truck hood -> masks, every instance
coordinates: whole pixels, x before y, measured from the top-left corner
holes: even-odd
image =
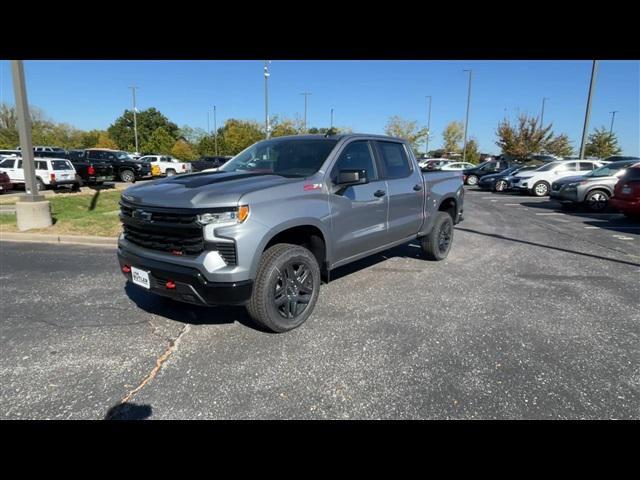
[[[288,178],[272,174],[241,172],[212,172],[210,173],[199,173],[177,176],[140,185],[130,187],[123,192],[124,199],[137,204],[170,208],[204,208],[237,205],[241,196],[247,193],[291,182],[301,181],[301,178]]]

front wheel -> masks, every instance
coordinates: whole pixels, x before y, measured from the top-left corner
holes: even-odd
[[[124,182],[131,183],[135,182],[135,177],[134,173],[130,170],[123,170],[120,174],[120,179]]]
[[[495,183],[495,187],[494,188],[496,192],[502,192],[506,191],[508,185],[506,181],[504,180],[499,180]]]
[[[536,183],[533,187],[533,191],[534,195],[538,197],[542,197],[548,195],[549,191],[549,184],[543,181],[541,181]]]
[[[445,212],[438,212],[431,232],[421,240],[422,251],[427,259],[437,261],[444,260],[447,256],[451,248],[453,240],[454,228],[453,220],[449,214]]]
[[[279,333],[289,331],[299,326],[306,321],[312,312],[318,297],[321,279],[319,266],[317,260],[309,250],[301,246],[283,243],[274,245],[263,253],[251,297],[247,305],[248,313],[255,322],[274,332]]]
[[[473,186],[477,185],[478,181],[478,177],[475,175],[469,175],[467,178],[467,185]]]

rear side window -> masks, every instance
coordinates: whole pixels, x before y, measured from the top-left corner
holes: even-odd
[[[45,161],[35,161],[35,168],[38,170],[47,170],[47,162]]]
[[[385,177],[389,179],[402,178],[409,176],[412,170],[403,144],[394,142],[377,141],[377,142],[382,159],[383,166],[385,171]]]
[[[587,162],[580,162],[579,165],[579,170],[582,171],[589,171],[593,170],[594,166],[594,164]]]
[[[377,179],[377,174],[375,168],[372,151],[368,141],[355,141],[346,146],[335,164],[331,174],[331,179],[333,183],[337,182],[338,174],[340,170],[366,170],[367,178],[371,181]]]
[[[53,169],[54,170],[70,170],[72,169],[71,165],[67,162],[63,160],[53,160],[51,161]]]
[[[14,168],[15,162],[15,160],[11,159],[6,159],[0,163],[0,167],[5,168]]]
[[[88,154],[88,158],[92,159],[96,159],[98,160],[103,158],[103,155],[101,155],[105,152],[99,151],[89,151]]]

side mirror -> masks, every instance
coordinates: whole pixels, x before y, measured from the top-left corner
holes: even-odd
[[[359,185],[368,183],[368,179],[366,174],[366,170],[362,169],[363,170],[340,170],[338,174],[337,181],[337,185],[344,187],[354,185]]]

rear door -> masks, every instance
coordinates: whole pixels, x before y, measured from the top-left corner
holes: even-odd
[[[387,243],[394,242],[411,236],[417,233],[422,223],[423,217],[423,202],[424,198],[422,173],[420,169],[414,166],[404,143],[391,141],[375,140],[375,144],[379,162],[385,180],[388,200],[387,235]]]
[[[14,182],[19,179],[17,178],[16,165],[18,161],[13,158],[9,158],[0,162],[0,171],[6,172],[11,181]]]
[[[339,154],[338,158],[331,168],[328,183],[332,230],[334,239],[334,263],[374,249],[385,244],[387,223],[387,207],[386,182],[380,178],[374,155],[373,146],[369,140],[356,140],[345,145]],[[339,170],[365,170],[370,183],[359,185],[355,185],[340,189],[336,185]]]

